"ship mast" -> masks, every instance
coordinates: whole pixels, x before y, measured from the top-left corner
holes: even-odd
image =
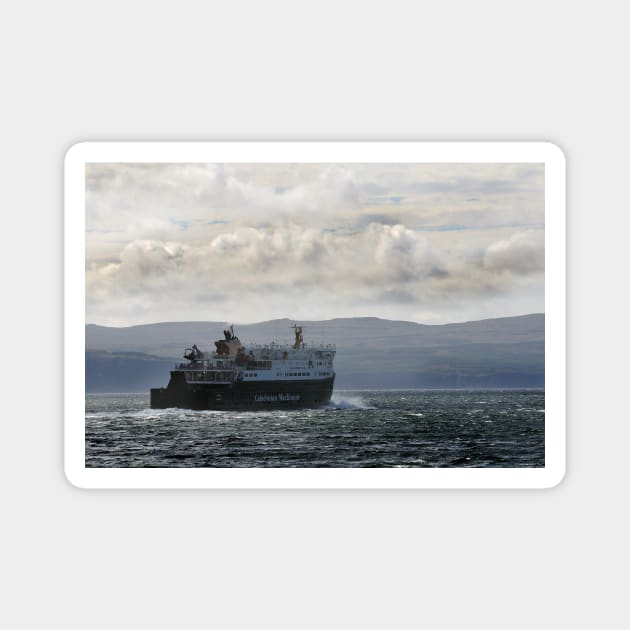
[[[293,347],[294,349],[298,349],[303,348],[304,344],[303,339],[303,333],[302,335],[303,327],[301,326],[297,326],[295,323],[293,326],[295,333],[295,339]]]

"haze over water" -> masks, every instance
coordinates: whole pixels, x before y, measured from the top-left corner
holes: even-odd
[[[332,403],[321,409],[252,412],[167,410],[150,410],[148,394],[86,394],[86,467],[543,467],[545,463],[545,433],[544,390],[519,390],[336,391]]]

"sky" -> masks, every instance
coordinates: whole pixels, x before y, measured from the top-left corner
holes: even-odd
[[[117,326],[170,321],[217,321],[229,323],[250,323],[285,317],[298,321],[351,317],[374,317],[438,324],[544,312],[544,164],[127,164],[86,164],[86,323]]]

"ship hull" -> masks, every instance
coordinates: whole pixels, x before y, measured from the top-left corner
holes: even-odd
[[[270,381],[242,381],[235,383],[188,383],[181,372],[171,372],[171,380],[166,388],[151,389],[151,408],[182,408],[200,410],[241,410],[317,408],[328,404],[332,396],[335,375],[325,379]]]

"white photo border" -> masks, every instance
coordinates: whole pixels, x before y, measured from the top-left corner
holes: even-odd
[[[64,460],[66,477],[73,485],[83,488],[330,489],[513,488],[551,488],[564,478],[566,463],[566,161],[562,150],[550,142],[85,142],[73,145],[65,155],[64,362]],[[98,163],[176,163],[180,162],[223,163],[545,163],[545,467],[541,468],[223,468],[86,468],[85,460],[85,164]]]

